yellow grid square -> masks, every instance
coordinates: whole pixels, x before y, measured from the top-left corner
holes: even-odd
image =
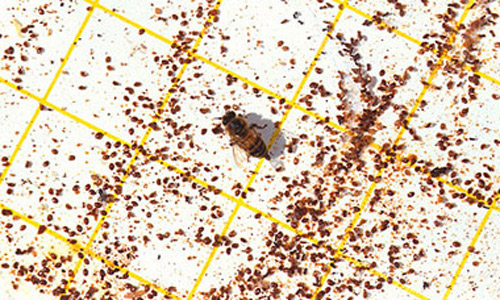
[[[275,0],[260,2],[247,0],[233,2],[229,1],[222,4],[219,16],[220,20],[211,27],[205,40],[201,43],[199,54],[223,66],[236,71],[243,76],[273,90],[284,97],[291,98],[305,73],[312,58],[332,22],[339,10],[337,5],[331,5],[314,1],[306,1],[294,0],[286,2]]]
[[[266,298],[283,299],[289,299],[294,297],[300,299],[309,299],[323,273],[322,269],[329,264],[328,250],[319,248],[303,238],[293,235],[267,220],[249,211],[241,211],[234,220],[233,227],[222,241],[222,244],[199,287],[194,299],[223,299],[227,298],[237,300]],[[303,248],[307,249],[307,255],[299,257]],[[265,267],[260,271],[257,266]]]
[[[367,24],[365,19],[350,11],[346,11],[333,35],[332,39],[327,45],[303,91],[299,97],[298,104],[304,108],[325,117],[355,133],[364,140],[383,146],[392,144],[423,87],[423,83],[430,74],[428,63],[434,64],[436,59],[433,55],[419,53],[420,47],[412,43],[384,30],[380,30],[374,25]],[[361,82],[359,74],[372,81]]]
[[[290,132],[288,137],[289,141],[282,160],[285,170],[277,173],[270,165],[264,165],[256,178],[248,197],[247,203],[264,211],[314,239],[319,240],[331,247],[338,247],[342,237],[359,207],[377,170],[380,155],[370,148],[366,149],[356,161],[347,162],[346,157],[355,156],[356,149],[348,142],[346,134],[341,134],[325,124],[315,124],[314,120],[298,110],[293,110],[283,128],[285,133]]]
[[[401,156],[408,157],[414,155],[417,161],[416,165],[430,172],[439,168],[450,168],[440,176],[466,189],[468,193],[483,201],[480,205],[493,202],[493,197],[500,189],[500,177],[497,170],[500,165],[500,156],[498,152],[500,144],[500,122],[498,116],[500,100],[495,100],[495,95],[500,96],[500,87],[478,77],[476,82],[473,75],[468,72],[457,74],[451,74],[441,70],[433,82],[433,88],[424,96],[425,104],[416,112],[417,116],[409,126],[411,134],[407,133],[402,137],[402,142],[406,146]]]
[[[407,291],[402,289],[395,285],[389,283],[384,279],[353,263],[348,260],[340,259],[331,264],[333,271],[326,280],[324,288],[316,299],[328,300],[347,299],[363,299],[384,300],[388,299],[409,300],[414,300],[418,298]],[[420,299],[428,299],[420,295],[418,295]]]
[[[2,246],[0,252],[0,284],[3,290],[2,299],[35,299],[46,300],[53,299],[64,290],[64,281],[67,275],[75,265],[78,258],[71,246],[46,234],[39,229],[28,225],[22,220],[13,215],[11,210],[3,208],[0,217],[0,242]]]
[[[216,241],[216,236],[223,228],[235,204],[221,196],[217,196],[203,186],[194,185],[183,176],[167,170],[162,166],[148,159],[141,157],[136,160],[131,177],[126,182],[123,187],[123,194],[118,196],[109,217],[107,218],[94,243],[93,250],[99,255],[139,274],[144,274],[151,282],[168,290],[180,297],[185,298],[194,284],[203,265]]]
[[[174,93],[170,102],[161,118],[157,122],[158,130],[153,131],[144,145],[145,149],[151,154],[179,168],[183,171],[221,189],[234,196],[239,197],[258,162],[257,158],[250,158],[248,162],[243,162],[243,168],[238,167],[233,156],[233,150],[230,144],[230,138],[224,131],[221,118],[227,110],[232,110],[247,117],[251,123],[261,126],[266,125],[266,128],[256,128],[267,144],[276,128],[275,124],[282,118],[285,105],[240,81],[234,80],[229,76],[196,60],[189,67],[179,84],[178,92]],[[278,146],[271,149],[271,156],[279,156],[283,150],[285,141],[282,136],[278,141]]]
[[[500,251],[499,247],[500,243],[499,239],[500,233],[500,219],[498,213],[493,213],[485,225],[480,238],[476,244],[468,248],[471,253],[465,265],[458,278],[454,288],[451,292],[448,299],[463,299],[465,296],[468,299],[496,299],[500,297],[500,290],[496,279],[500,271],[498,262],[500,258],[499,255]]]
[[[373,264],[378,271],[384,273],[412,289],[419,291],[430,299],[437,299],[443,296],[463,255],[467,252],[467,247],[487,210],[478,208],[471,208],[460,200],[452,197],[454,193],[437,180],[433,180],[428,176],[418,174],[412,169],[397,163],[388,167],[369,200],[367,206],[358,223],[350,235],[344,249],[346,254],[369,265]]]
[[[42,110],[39,116],[4,180],[4,184],[0,188],[0,195],[2,203],[26,215],[50,229],[68,237],[70,241],[86,242],[90,238],[91,230],[96,224],[101,212],[105,209],[105,202],[101,201],[98,189],[103,189],[107,193],[113,193],[124,171],[124,167],[130,159],[128,153],[120,147],[115,147],[115,142],[106,139],[100,140],[96,139],[95,134],[83,126],[53,111],[47,110]]]
[[[0,75],[18,85],[28,89],[35,93],[40,94],[44,93],[51,81],[74,36],[78,32],[78,27],[86,17],[89,5],[84,2],[69,2],[64,5],[59,5],[54,2],[42,3],[36,0],[23,1],[21,6],[17,0],[6,0],[1,2],[3,12],[0,22],[2,45],[2,61],[0,65]]]
[[[181,58],[186,59],[185,54],[177,51],[166,44],[146,34],[141,34],[139,30],[126,24],[104,12],[97,10],[88,24],[71,57],[65,67],[62,75],[54,87],[48,101],[98,126],[102,129],[127,141],[139,143],[154,116],[159,113],[159,106],[170,88],[175,77],[179,73],[182,64],[177,60]]]

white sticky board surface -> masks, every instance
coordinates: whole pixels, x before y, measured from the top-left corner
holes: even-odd
[[[432,72],[441,52],[424,51],[418,40],[434,50],[444,44],[467,6],[464,1],[351,1],[344,7],[333,1],[269,1],[223,0],[218,11],[216,1],[100,1],[92,11],[92,1],[3,1],[0,5],[0,101],[0,172],[0,280],[4,299],[321,299],[499,299],[498,207],[490,208],[499,193],[500,97],[498,62],[498,1],[476,1],[462,20],[464,24],[440,71]],[[285,120],[269,154],[284,167],[280,172],[271,163],[252,158],[241,168],[235,164],[229,138],[220,127],[222,115],[230,108],[247,117],[268,145],[281,121]],[[389,93],[392,83],[397,91],[368,126],[361,124]],[[402,136],[404,121],[418,100],[420,104]],[[397,31],[367,21],[370,16],[381,18]],[[364,91],[357,71],[372,81]],[[395,141],[397,159],[386,157]],[[337,24],[324,44],[326,33],[337,16]],[[185,52],[196,45],[196,60]],[[364,137],[356,140],[345,131],[360,133]],[[100,188],[108,198],[99,197]]]

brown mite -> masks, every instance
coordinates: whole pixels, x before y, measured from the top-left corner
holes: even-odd
[[[242,115],[238,115],[233,111],[229,111],[222,117],[222,122],[231,140],[231,144],[233,147],[233,153],[236,163],[240,166],[243,161],[248,160],[249,156],[260,158],[270,159],[265,142],[263,140],[260,134],[254,129],[255,125],[251,126],[247,120]]]

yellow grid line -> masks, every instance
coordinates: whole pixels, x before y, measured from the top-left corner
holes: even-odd
[[[168,169],[181,175],[184,176],[193,182],[212,191],[217,190],[217,193],[229,200],[237,204],[240,203],[244,207],[253,212],[261,215],[272,222],[277,224],[286,229],[298,235],[302,236],[306,235],[297,229],[265,212],[243,201],[241,197],[239,198],[236,197],[192,175],[188,175],[182,170],[169,163],[159,159],[155,161],[161,164]],[[320,242],[316,239],[305,236],[306,239],[315,244]],[[148,158],[152,158],[154,155],[147,154]]]
[[[1,78],[0,76],[0,82],[1,82],[14,90],[18,91],[22,94],[39,102],[40,102],[42,98],[33,94],[20,86],[13,83],[4,78]]]
[[[380,22],[382,23],[376,23],[380,26],[386,28],[390,28],[392,32],[417,45],[422,46],[422,42],[406,33],[401,31],[400,30],[385,22]],[[350,10],[368,20],[373,22],[373,17],[367,13],[359,9],[348,4],[347,7]],[[331,1],[337,2],[340,0],[333,0]],[[437,51],[432,51],[435,52]]]
[[[13,217],[21,220],[36,228],[41,228],[42,224],[23,214],[1,203],[0,204],[0,209],[4,212],[3,216],[7,215],[5,213],[12,215]],[[70,239],[55,231],[48,227],[47,226],[44,232],[72,247],[77,247],[78,242],[77,244],[73,243]]]
[[[414,37],[402,31],[386,22],[382,21],[381,23],[377,23],[379,26],[390,29],[394,33],[399,36],[417,45],[425,48],[431,51],[436,54],[439,51],[436,49],[429,49],[429,46],[423,45],[422,41],[421,41]],[[500,81],[492,76],[486,74],[478,71],[474,71],[470,65],[464,63],[463,67],[468,70],[481,77],[498,85],[500,85]],[[346,8],[366,19],[370,21],[374,22],[373,17],[369,14],[351,5],[347,4]],[[445,59],[451,61],[453,58],[445,54]],[[342,3],[342,0],[330,0],[333,2]]]
[[[105,12],[138,29],[144,29],[146,33],[170,45],[174,45],[175,42],[148,28],[143,26],[108,8],[100,4],[96,4],[95,7]],[[196,58],[226,73],[241,79],[245,79],[245,78],[218,64],[201,55],[195,53],[190,50],[182,50],[192,55],[192,57]],[[391,28],[391,32],[392,32],[417,45],[422,46],[422,42],[419,40],[385,22],[377,24],[387,28]],[[271,96],[281,99],[282,97],[267,88],[263,87],[258,84],[248,80],[243,81]],[[500,81],[492,76],[478,71],[473,71],[471,67],[467,65],[463,67],[483,78],[496,84],[500,85]],[[368,20],[373,21],[373,18],[367,13],[347,3],[346,8]],[[339,4],[344,2],[340,0],[330,0]],[[452,58],[446,55],[445,58],[450,61]],[[432,52],[437,54],[437,50],[433,48]],[[85,2],[92,3],[92,0],[84,0]]]
[[[103,133],[104,135],[113,140],[121,143],[132,148],[132,144],[115,136],[100,128],[78,117],[51,103],[43,100],[39,97],[32,94],[24,89],[20,89],[19,91],[40,103],[60,113],[76,122],[80,123],[89,128],[97,132]],[[156,158],[153,160],[176,172],[187,177],[190,180],[206,188],[220,191],[220,195],[234,202],[238,203],[239,200],[235,197],[219,189],[192,175],[188,175],[180,169],[162,160]],[[247,203],[243,202],[240,205],[257,214],[261,214],[262,216],[288,230],[298,235],[304,236],[304,233],[303,233],[284,222],[263,211],[256,208]],[[16,89],[15,85],[0,77],[0,81],[2,81],[11,88]],[[315,244],[319,244],[317,240],[306,235],[305,238]],[[154,283],[144,282],[143,283],[154,287]],[[146,156],[153,159],[153,155],[149,154]],[[61,240],[71,244],[63,238]],[[83,246],[81,250],[84,250]],[[158,291],[162,291],[157,289]]]
[[[60,113],[65,116],[72,120],[89,128],[96,132],[98,132],[113,140],[118,141],[125,145],[132,146],[132,144],[122,139],[91,123],[67,111],[66,110],[40,98],[37,97],[33,99],[36,100],[41,104]]]
[[[91,7],[86,16],[76,35],[71,44],[66,54],[61,63],[61,65],[57,71],[53,79],[44,96],[43,97],[44,100],[47,100],[58,79],[62,72],[64,67],[68,61],[77,43],[89,21],[94,11],[94,7]],[[98,1],[100,0],[95,0]]]
[[[337,253],[340,253],[344,248],[345,244],[346,244],[350,234],[356,225],[360,217],[363,210],[370,198],[376,186],[376,179],[380,177],[385,169],[383,168],[379,170],[379,171],[376,175],[374,180],[370,185],[368,190],[363,199],[359,210],[355,215],[352,221],[346,231],[346,233],[343,237],[342,241],[339,245]]]
[[[87,242],[83,251],[84,253],[90,250],[94,241],[98,234],[106,218],[110,213],[112,207],[115,201],[112,201],[107,204],[105,211],[105,215],[101,216],[96,226],[93,231],[91,236],[88,242]],[[65,297],[69,290],[71,285],[80,269],[83,262],[85,256],[82,256],[79,260],[75,266],[65,287],[65,291],[60,297],[61,300]],[[130,169],[134,162],[137,156],[137,149],[135,154],[128,165],[127,170],[125,174],[121,179],[119,184],[120,188],[129,175]],[[113,199],[117,197],[116,193],[113,194]]]
[[[479,71],[475,70],[470,66],[469,65],[465,65],[464,68],[474,73],[474,74],[479,76],[496,84],[500,86],[500,80],[497,79],[489,75]]]
[[[131,144],[105,131],[90,123],[75,116],[47,101],[43,101],[38,97],[23,89],[19,89],[13,84],[0,77],[0,81],[1,81],[10,87],[19,91],[23,94],[53,109],[75,121],[80,123],[98,132],[102,133],[108,137],[123,144],[131,146]],[[289,225],[254,207],[244,202],[242,206],[256,213],[260,213],[264,217],[286,229],[291,231],[299,235],[304,235],[297,230]],[[480,200],[463,189],[450,183],[444,179],[437,177],[437,179],[455,189],[465,194],[469,197],[479,202],[488,203],[483,200]],[[317,114],[306,109],[296,104],[292,105],[307,114],[325,122],[325,119]],[[354,134],[347,129],[333,122],[329,121],[328,124],[333,127],[343,132],[353,135]],[[222,191],[221,195],[233,201],[235,198]],[[197,180],[197,177],[188,176],[192,180],[199,183],[204,181]],[[317,240],[311,238],[306,236],[307,239],[317,245]],[[379,150],[381,149],[379,145],[372,143],[371,146]],[[156,286],[149,282],[142,282],[154,288]],[[500,212],[500,208],[493,206],[494,209]],[[205,183],[206,187],[213,187],[206,183]],[[402,157],[395,157],[401,161]],[[377,274],[372,272],[375,276]],[[157,290],[161,292],[158,288]]]
[[[45,106],[69,118],[74,121],[83,125],[97,132],[101,133],[111,139],[119,142],[132,148],[132,144],[83,119],[50,102],[46,101],[24,89],[18,89],[16,85],[0,77],[0,81],[13,89],[17,90],[23,94]],[[306,114],[319,120],[340,131],[348,134],[352,136],[356,136],[356,134],[348,129],[332,121],[325,122],[325,118],[316,113],[309,110],[295,103],[292,105],[290,100],[284,100],[290,105]],[[486,200],[479,199],[474,195],[469,193],[463,188],[457,185],[455,185],[441,177],[434,178],[447,185],[456,191],[464,194],[477,202],[480,202],[490,207]],[[372,142],[371,141],[370,146],[379,151],[383,148],[376,143]],[[403,157],[396,155],[395,157],[398,161],[403,162]],[[495,206],[492,208],[500,213],[500,208]],[[407,165],[416,169],[417,166],[406,163]],[[418,172],[423,173],[423,171],[421,170],[415,170]],[[429,173],[424,173],[425,174],[429,175]],[[280,96],[276,96],[278,99]]]
[[[308,110],[301,106],[288,100],[280,95],[224,67],[192,51],[188,50],[187,53],[193,57],[225,73],[230,75],[271,96],[277,99],[283,99],[288,104],[319,120],[323,121],[326,119],[313,112]],[[176,44],[174,42],[147,28],[125,17],[110,9],[98,4],[96,7],[132,26],[139,29],[144,29],[146,33],[147,33],[170,45]],[[450,183],[445,180],[440,180],[444,183],[462,193],[466,193],[467,196],[478,202],[482,202],[488,204],[481,200],[467,192],[464,189]],[[473,71],[471,67],[464,66],[465,68],[484,78],[500,85],[500,81],[486,74],[477,71]],[[347,3],[345,7],[366,18],[372,21],[372,17],[368,14],[352,6]],[[347,129],[329,120],[328,125],[354,136],[355,134]],[[421,46],[421,42],[402,32],[395,29],[394,32],[399,35]],[[369,145],[379,151],[383,148],[379,145],[373,142]],[[343,2],[339,0],[331,0],[340,4]],[[500,212],[500,209],[494,208],[496,210]],[[386,24],[383,26],[392,27]],[[448,59],[452,59],[445,55],[444,55]],[[91,0],[83,0],[88,2]]]
[[[217,244],[212,250],[209,255],[202,268],[202,269],[188,295],[187,300],[191,300],[196,292],[210,265],[214,258],[219,247]],[[216,243],[219,243],[221,238],[226,234],[230,226],[241,206],[241,203],[237,203],[223,229],[220,234],[219,238]],[[249,185],[245,189],[246,191]]]
[[[419,108],[424,96],[428,90],[440,67],[440,66],[443,59],[442,56],[438,61],[435,68],[432,71],[423,88],[409,114],[406,120],[406,124],[409,124],[418,108]],[[402,128],[399,132],[393,144],[393,145],[397,145],[406,131],[406,126],[402,126]]]
[[[136,273],[129,270],[129,269],[116,265],[112,262],[104,258],[89,250],[86,254],[94,258],[99,260],[103,263],[109,266],[107,267],[114,268],[120,270],[123,274],[127,274],[128,276],[145,285],[165,295],[170,298],[177,300],[182,300],[182,298],[164,289],[148,280]]]
[[[490,217],[494,207],[496,207],[496,201],[500,198],[500,194],[497,194],[494,199],[492,206],[488,210],[481,222],[479,227],[476,232],[465,254],[448,287],[442,300],[447,300],[454,286],[470,255],[469,249],[474,249],[475,245],[479,238]]]
[[[342,126],[331,121],[326,122],[326,119],[318,114],[307,109],[300,105],[294,104],[294,108],[295,108],[312,117],[324,122],[330,126],[344,133],[346,133],[354,137],[358,135],[357,134]],[[482,203],[488,207],[491,207],[486,200],[480,199],[463,188],[457,185],[452,183],[444,178],[439,176],[438,176],[433,178],[441,182],[456,191],[463,194],[477,202]],[[393,157],[401,163],[413,168],[416,172],[430,176],[430,172],[424,172],[424,170],[415,165],[410,162],[404,162],[404,157],[397,154]],[[369,145],[376,150],[381,151],[383,147],[372,141]],[[500,208],[496,206],[491,206],[496,211],[500,212]],[[389,156],[384,152],[380,152],[385,156],[385,160]]]
[[[223,72],[241,80],[243,82],[247,83],[252,86],[273,97],[280,99],[284,98],[269,89],[262,86],[249,80],[242,76],[226,68],[191,50],[187,50],[181,49],[188,54],[197,59]],[[175,45],[175,41],[169,39],[154,31],[143,26],[108,8],[100,4],[95,7],[105,12],[112,16],[117,18],[122,21],[138,29],[143,29],[148,34],[166,43],[171,46]],[[83,0],[87,2],[92,2],[89,0]]]
[[[354,218],[347,229],[341,242],[334,256],[334,260],[344,248],[345,244],[346,244],[350,234],[356,225],[377,183],[376,179],[371,184]],[[427,80],[428,85],[425,85],[417,99],[417,100],[406,120],[406,124],[409,124],[414,114],[419,107],[425,94],[441,66],[442,61],[446,55],[448,51],[445,49],[444,53],[440,57],[436,65]],[[315,299],[321,290],[332,270],[333,269],[329,266],[327,271],[321,278],[320,284],[313,294],[313,300]],[[459,26],[464,20],[467,15],[469,10],[473,4],[475,0],[470,0],[455,28],[458,31]],[[403,126],[395,140],[393,145],[397,145],[405,132],[407,127]],[[455,37],[455,32],[452,32],[447,45],[452,45]],[[375,179],[377,178],[381,176],[385,168],[381,168],[376,175]],[[420,294],[415,294],[418,298],[423,299]],[[390,156],[386,156],[386,162]]]
[[[147,28],[129,19],[113,10],[106,7],[99,3],[95,3],[95,8],[97,8],[120,20],[125,23],[130,25],[138,29],[142,29],[146,33],[156,38],[161,41],[165,42],[169,45],[173,45],[174,41],[171,40],[152,30]],[[92,3],[92,1],[90,0],[83,0],[88,3]]]
[[[127,145],[131,146],[131,144],[120,138],[108,132],[85,120],[46,100],[30,92],[23,88],[20,88],[11,82],[5,79],[0,77],[0,81],[9,87],[32,99],[36,101],[40,104],[45,106],[63,115],[68,118],[89,128],[95,131],[103,134],[111,139],[115,140]]]
[[[334,20],[331,25],[329,30],[322,42],[307,70],[292,99],[291,104],[293,105],[296,101],[300,94],[312,71],[328,40],[344,10],[342,5],[340,10],[336,15]],[[195,293],[215,255],[219,247],[217,245],[211,252],[193,288],[189,294],[187,300],[191,300]],[[288,117],[290,112],[293,107],[291,105],[285,112],[281,119],[278,127],[274,132],[266,148],[270,149],[278,136],[281,129]],[[239,200],[220,235],[220,238],[225,235],[243,202],[241,196]],[[265,159],[266,158],[262,158],[257,165],[244,190],[244,193],[246,193],[256,177]]]
[[[323,248],[327,249],[327,244],[322,244],[316,239],[311,237],[297,229],[265,212],[258,209],[235,197],[221,190],[218,191],[220,195],[238,204],[239,202],[244,207],[253,212],[261,215],[272,222],[278,224],[283,228],[290,231],[316,245]],[[166,162],[159,159],[155,160],[165,167],[181,175],[185,176],[192,181],[210,190],[217,189],[206,182],[191,175],[187,175],[184,171]],[[343,253],[339,253],[339,256],[360,267],[364,268],[373,275],[387,279],[388,276],[372,268],[370,268],[365,264]],[[393,279],[393,284],[403,289],[421,299],[427,299],[426,297],[411,289],[405,286]],[[148,155],[149,159],[153,157],[153,155]],[[223,232],[227,232],[227,228],[224,228]],[[210,255],[212,259],[215,253]]]
[[[461,187],[452,183],[444,178],[440,176],[432,178],[439,181],[448,186],[454,190],[465,195],[470,198],[479,203],[483,203],[485,206],[490,207],[499,212],[500,212],[500,210],[497,206],[491,205],[485,200],[477,198],[476,196],[468,192],[468,191]],[[396,154],[395,158],[402,163],[407,165],[407,166],[411,167],[416,171],[423,174],[428,175],[430,178],[431,176],[430,172],[425,172],[421,169],[417,170],[418,166],[414,164],[413,166],[411,162],[403,163],[403,158]]]
[[[70,247],[74,252],[81,252],[94,258],[107,265],[108,267],[117,269],[124,274],[128,274],[132,278],[164,294],[168,295],[174,299],[179,300],[183,299],[167,291],[145,279],[139,275],[131,271],[126,268],[116,265],[112,262],[103,257],[100,256],[91,250],[85,250],[84,246],[72,239],[66,237],[52,229],[48,227],[45,227],[43,234],[47,234],[64,243]],[[8,211],[14,219],[19,219],[32,226],[36,228],[41,228],[42,224],[30,218],[15,210],[0,203],[0,210],[4,211]]]
[[[350,234],[356,225],[360,217],[363,210],[367,203],[370,198],[373,191],[375,189],[376,183],[375,179],[381,176],[384,170],[382,167],[376,175],[374,181],[370,184],[369,188],[364,197],[358,210],[350,224],[346,230],[341,242],[337,248],[333,259],[337,259],[336,258],[343,253],[341,253],[348,239]],[[322,277],[319,285],[315,291],[311,300],[315,300],[318,295],[322,289],[332,271],[331,266],[328,266],[328,269]]]
[[[406,123],[407,125],[410,122],[417,109],[418,109],[428,89],[436,75],[438,71],[441,67],[443,61],[447,55],[448,51],[446,48],[443,53],[439,58],[437,63],[430,76],[427,80],[427,85],[424,86],[416,102],[407,118]],[[474,3],[474,0],[470,0],[465,8],[465,9],[455,27],[456,31],[451,33],[449,40],[447,43],[448,45],[452,46],[458,29],[465,19],[470,9]],[[406,132],[406,126],[403,126],[397,137],[394,142],[394,145],[397,145],[405,132]]]
[[[319,241],[306,235],[295,228],[265,212],[258,209],[242,201],[242,206],[255,213],[260,214],[267,219],[296,234],[305,238],[314,244],[319,245]],[[185,176],[190,180],[206,188],[220,190],[220,195],[238,204],[239,199],[223,191],[192,175],[188,175],[180,169],[166,162],[156,158],[155,161],[174,171],[175,172]],[[102,132],[111,139],[122,143],[122,144],[131,146],[131,144],[112,135],[99,128],[76,117],[48,102],[44,102],[43,104],[59,112],[64,114],[75,121],[82,123],[88,127],[98,132]],[[131,271],[117,266],[105,259],[98,256],[89,249],[87,254],[102,261],[111,266],[118,268],[124,273],[128,274],[142,283],[149,286],[158,291],[165,294],[165,292],[158,286],[144,279]],[[324,118],[299,106],[295,105],[294,107],[324,122]],[[56,232],[52,234],[47,230],[48,233],[71,246],[73,245],[69,240]],[[341,256],[356,264],[358,266],[367,266],[353,258],[341,253]],[[329,122],[330,125],[343,132],[352,133],[342,126]],[[395,285],[404,289],[415,295],[416,292],[403,286],[397,282],[393,281]],[[381,276],[381,273],[373,269],[367,269],[371,273],[385,279],[387,275]],[[21,219],[38,228],[39,225],[33,225],[34,221],[26,217],[20,217]],[[42,100],[26,91],[22,93],[38,101]],[[15,89],[16,86],[0,78],[4,82],[9,83],[8,85]],[[446,184],[451,184],[442,178],[436,178]],[[500,209],[496,206],[491,206],[495,211]],[[182,299],[174,295],[170,296],[178,299]],[[85,250],[83,246],[77,250]],[[461,192],[467,194],[467,191],[463,190]],[[149,154],[148,157],[151,158],[154,156]],[[398,160],[403,159],[397,156]],[[5,207],[0,204],[0,208]],[[467,196],[474,197],[472,194]]]
[[[283,97],[267,88],[264,87],[255,82],[252,81],[226,68],[200,55],[196,53],[192,53],[193,57],[198,59],[203,62],[217,69],[238,79],[245,83],[246,83],[255,88],[256,88],[264,93],[269,95],[277,99],[285,99],[285,101],[287,101],[287,104],[291,104],[291,101],[287,100]]]
[[[60,234],[48,228],[46,232],[61,241],[66,243],[78,251],[82,251],[90,256],[100,260],[110,266],[119,269],[122,273],[127,274],[144,284],[149,286],[158,291],[164,294],[168,293],[160,287],[150,282],[129,270],[125,268],[115,265],[108,260],[99,256],[89,249],[74,243]],[[241,203],[242,206],[257,214],[261,215],[269,220],[294,233],[305,238],[307,240],[316,245],[325,247],[325,245],[319,245],[319,241],[307,235],[286,223],[274,217],[269,214],[258,209],[223,191],[220,191],[220,195],[236,203]],[[157,162],[179,174],[185,176],[192,181],[208,189],[218,189],[192,175],[187,175],[184,171],[168,163],[158,159],[156,159]],[[1,209],[7,209],[14,212],[12,213],[32,226],[39,228],[40,224],[33,220],[1,204],[0,205]],[[342,254],[343,257],[359,266],[364,266],[363,264],[355,259],[344,254]],[[375,275],[380,276],[381,273],[372,269],[368,269],[369,272]],[[176,299],[182,299],[172,294],[170,296]],[[148,155],[148,158],[152,158],[152,155]],[[117,140],[125,144],[127,143],[119,140]],[[413,294],[415,291],[410,290]]]
[[[18,90],[23,94],[40,102],[50,107],[80,123],[81,123],[90,128],[103,133],[114,140],[118,140],[125,144],[129,144],[124,141],[79,118],[52,104],[47,102],[43,103],[40,98],[17,86],[1,78],[0,78],[2,82],[14,89]],[[246,79],[227,69],[214,63],[207,59],[195,53],[191,53],[193,57],[195,57],[226,73],[232,73],[232,75],[241,79]],[[277,98],[281,98],[280,96],[267,89],[262,87],[257,84],[247,80],[246,82],[267,94]],[[174,44],[171,41],[135,23],[135,25],[143,29],[151,35],[170,44]],[[294,103],[293,106],[318,119],[325,119],[318,115]],[[99,5],[101,9],[128,23],[131,23],[131,21]],[[243,206],[255,212],[259,212],[269,219],[274,218],[269,215],[259,211],[259,210],[243,202]],[[275,219],[270,221],[272,221],[284,227],[297,233],[297,230],[287,224]],[[341,126],[332,122],[327,123],[337,129],[345,132],[348,130]],[[441,181],[456,189],[458,187],[449,184],[448,182],[443,179]],[[482,77],[489,76],[476,71],[475,73]],[[380,149],[378,145],[374,143],[370,146]],[[475,200],[482,201],[477,199],[472,195],[467,195]],[[496,206],[492,206],[493,209],[500,211],[500,209]],[[491,76],[488,80],[495,81]],[[467,69],[473,71],[470,67],[466,66]],[[460,192],[466,192],[463,188]],[[353,10],[351,6],[347,8]],[[495,83],[499,83],[497,80]],[[85,0],[87,2],[91,1]]]
[[[367,265],[362,263],[355,259],[343,253],[341,253],[337,252],[339,256],[346,260],[347,261],[357,266],[357,267],[365,269],[372,274],[381,278],[382,278],[387,281],[390,277],[386,275],[371,268]],[[417,298],[425,300],[429,300],[431,299],[411,289],[397,281],[396,279],[392,278],[392,284],[402,289]]]
[[[61,73],[75,46],[76,42],[80,36],[87,22],[92,11],[90,11],[84,21],[82,26],[74,39],[61,63],[61,64],[48,87],[41,101],[46,101],[57,81]],[[8,162],[8,164],[0,176],[0,186],[7,175],[9,169],[18,153],[22,145],[34,124],[41,110],[39,105],[38,106],[23,134]],[[17,86],[11,83],[5,79],[1,78],[1,81],[8,86],[16,90],[21,91],[25,95],[29,97],[36,97],[36,96]]]
[[[288,100],[276,93],[216,63],[192,51],[185,51],[194,58],[198,59],[203,62],[210,65],[215,68],[240,80],[277,99],[284,99],[287,104],[291,105],[309,115],[317,119],[324,121],[325,119],[317,114],[306,109],[299,105]],[[170,45],[176,44],[174,42],[147,28],[135,22],[100,4],[97,4],[96,7],[132,26],[139,29],[144,29],[146,33],[147,33]],[[471,67],[465,65],[465,68],[484,78],[500,85],[500,81],[486,74],[477,71],[473,71]],[[372,17],[368,14],[346,3],[346,8],[351,10],[367,19],[372,20]],[[393,32],[421,46],[421,42],[402,32],[396,29]],[[329,120],[328,124],[333,127],[343,132],[347,132],[351,135],[355,135],[347,129]],[[467,192],[462,188],[457,189],[458,186],[453,185],[446,181],[442,182],[462,193]],[[369,145],[380,151],[383,147],[373,142]],[[478,202],[485,202],[468,193],[466,193],[468,197],[472,198]],[[341,4],[343,1],[336,0],[331,0]],[[390,27],[390,25],[383,23],[384,26]],[[444,55],[445,58],[452,59],[446,55]],[[87,2],[92,2],[89,0],[83,0]],[[496,210],[500,212],[500,209],[494,208]]]
[[[114,201],[111,201],[107,206],[105,211],[106,213],[101,217],[83,251],[87,252],[90,249],[100,230],[105,220],[110,214]],[[147,130],[139,144],[139,146],[135,151],[134,155],[129,163],[125,174],[121,179],[119,184],[120,188],[124,184],[130,173],[130,169],[135,162],[140,153],[139,148],[144,145],[152,131],[150,126]],[[169,101],[179,82],[186,70],[189,63],[185,62],[182,66],[171,87],[168,91],[159,110],[162,111]],[[83,262],[84,256],[82,256],[76,265],[65,288],[65,292],[61,295],[61,299],[69,290],[70,286],[77,274]],[[216,15],[211,15],[208,19],[201,33],[192,49],[193,52],[195,52],[200,43],[206,29],[213,20]],[[221,4],[221,0],[219,0],[213,9],[217,10]],[[158,121],[160,115],[155,115],[152,122]],[[97,6],[99,5],[96,1],[92,6]],[[118,196],[115,192],[113,199]],[[164,295],[171,296],[170,292]]]

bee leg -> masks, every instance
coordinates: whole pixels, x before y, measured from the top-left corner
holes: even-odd
[[[252,129],[257,128],[261,130],[267,127],[267,124],[261,125],[263,126],[259,126],[256,124],[251,124],[250,127]]]

